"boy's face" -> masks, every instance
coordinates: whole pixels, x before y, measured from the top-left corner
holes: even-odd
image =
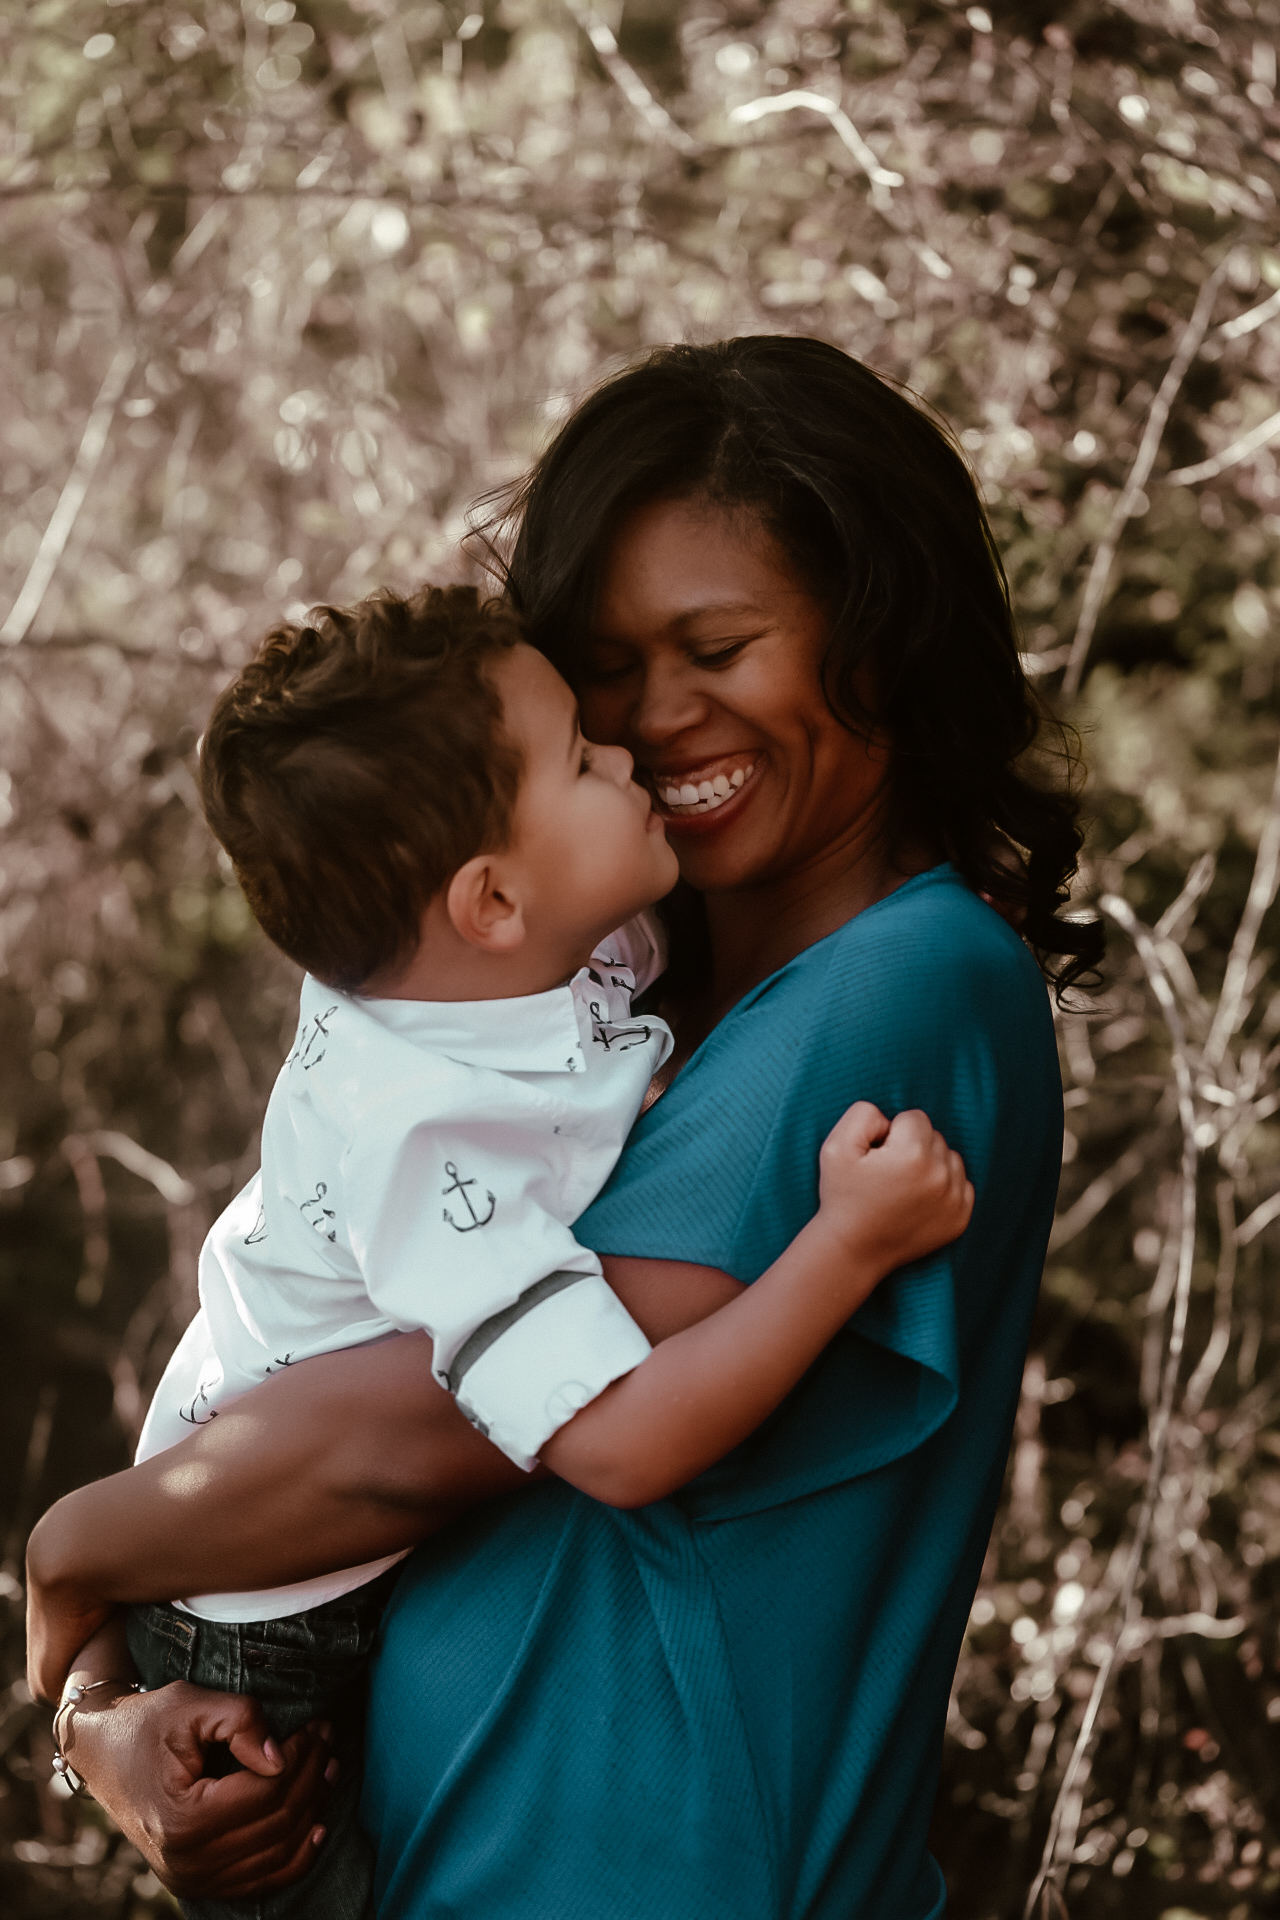
[[[522,643],[500,657],[490,673],[503,701],[505,727],[523,756],[523,772],[507,856],[516,860],[525,882],[526,922],[534,938],[581,964],[601,938],[672,889],[679,866],[646,790],[632,780],[633,760],[627,749],[589,744],[581,734],[576,700],[568,685],[540,653]]]

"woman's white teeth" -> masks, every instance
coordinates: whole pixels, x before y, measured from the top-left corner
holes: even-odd
[[[751,767],[735,769],[731,775],[719,774],[712,780],[704,780],[696,784],[689,782],[679,786],[672,785],[659,789],[661,799],[668,808],[696,808],[701,811],[713,810],[740,788],[754,768],[754,763]]]

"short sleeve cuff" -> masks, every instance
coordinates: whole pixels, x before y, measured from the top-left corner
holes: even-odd
[[[514,1318],[508,1308],[505,1325],[452,1384],[463,1413],[524,1471],[531,1471],[549,1437],[612,1383],[642,1362],[652,1350],[647,1339],[601,1276],[553,1275],[523,1296],[530,1304]],[[566,1283],[551,1291],[555,1279]]]

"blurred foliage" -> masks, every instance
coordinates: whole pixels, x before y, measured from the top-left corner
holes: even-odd
[[[1274,968],[1280,541],[1280,242],[1276,0],[1014,0],[984,8],[907,0],[483,0],[483,11],[389,0],[33,0],[0,16],[0,821],[0,1026],[8,1069],[0,1102],[0,1614],[0,1905],[11,1915],[151,1914],[165,1899],[94,1810],[48,1789],[49,1739],[21,1684],[21,1548],[30,1519],[65,1487],[123,1464],[167,1349],[190,1310],[199,1237],[254,1162],[257,1118],[291,1026],[295,978],[259,939],[197,813],[190,758],[211,695],[269,622],[310,602],[460,573],[468,503],[520,471],[581,390],[652,342],[757,331],[817,332],[907,383],[952,421],[984,487],[1025,628],[1028,668],[1081,730],[1092,771],[1087,887],[1113,919],[1113,958],[1100,999],[1060,1023],[1068,1104],[1063,1194],[1005,1497],[957,1680],[935,1833],[959,1920],[1015,1920],[1047,1846],[1041,1913],[1188,1920],[1280,1912],[1280,1353],[1272,1307],[1280,1205],[1280,985]]]

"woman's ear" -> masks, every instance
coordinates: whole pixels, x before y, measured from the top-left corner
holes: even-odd
[[[526,932],[522,906],[509,885],[513,876],[503,871],[500,860],[492,854],[480,854],[465,863],[454,875],[446,891],[445,904],[449,919],[459,937],[471,946],[490,953],[512,953],[522,945]]]

